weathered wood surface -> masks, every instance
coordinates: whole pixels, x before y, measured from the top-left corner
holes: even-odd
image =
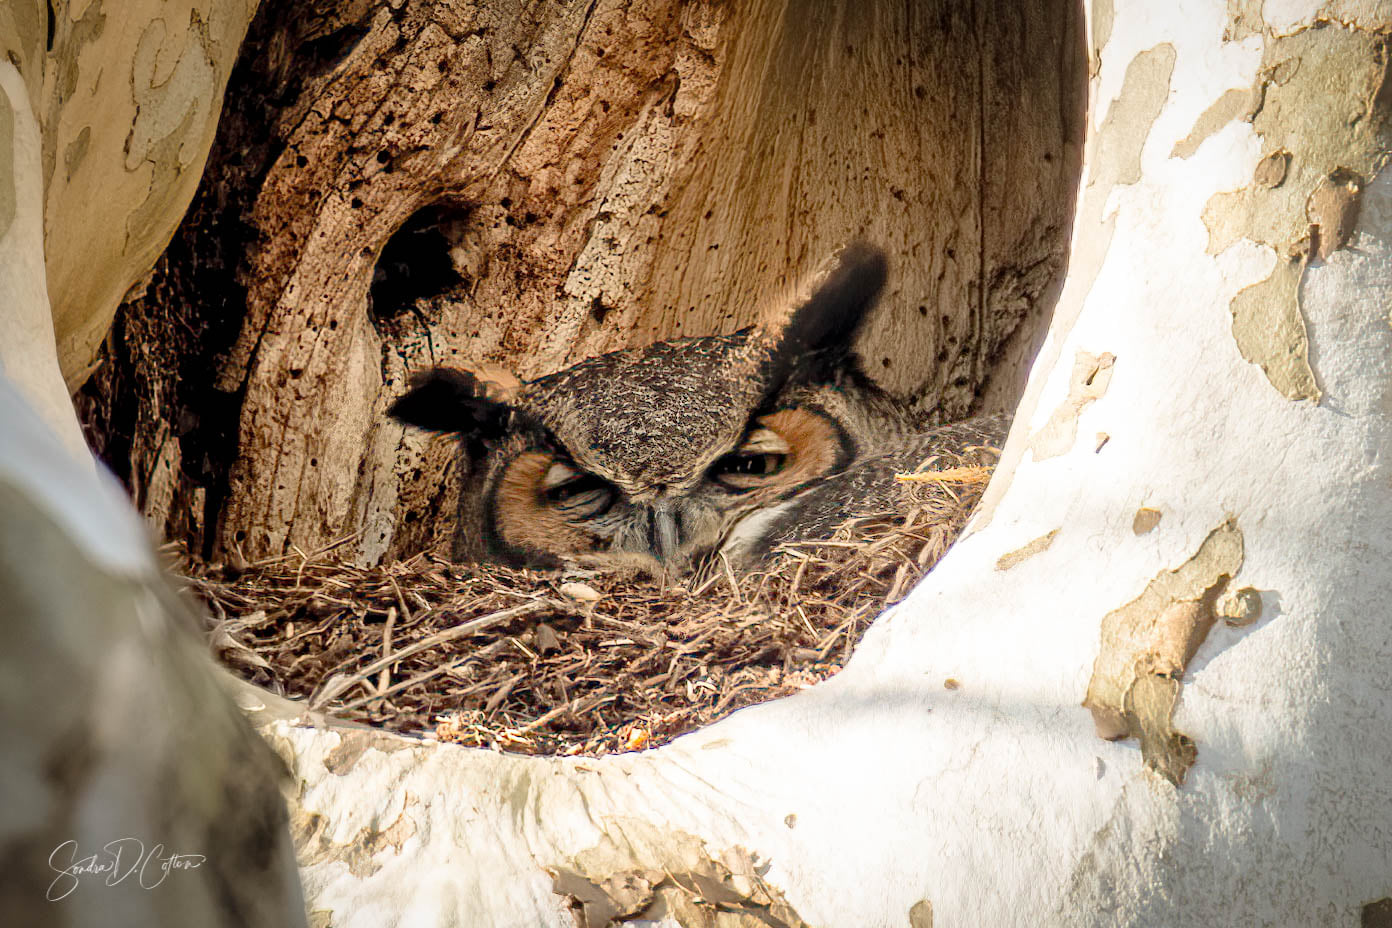
[[[116,342],[112,380],[94,390],[154,437],[112,448],[148,516],[173,534],[205,538],[207,549],[256,556],[296,546],[307,551],[354,532],[359,560],[411,552],[447,533],[451,506],[440,502],[451,450],[404,434],[381,413],[410,370],[433,362],[490,361],[535,377],[604,350],[680,335],[736,330],[770,310],[783,287],[857,233],[889,246],[896,270],[889,298],[860,345],[873,377],[945,415],[1006,406],[1018,395],[1061,269],[1080,147],[1076,108],[1085,69],[1073,6],[1052,0],[1024,13],[1014,4],[646,2],[452,3],[322,4],[293,11],[268,8],[254,27],[202,197],[145,299],[129,306]],[[173,354],[149,344],[189,344]]]

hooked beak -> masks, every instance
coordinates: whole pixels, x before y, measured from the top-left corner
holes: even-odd
[[[680,554],[680,534],[675,513],[670,502],[663,501],[656,504],[651,512],[651,543],[660,560],[665,564],[680,568],[684,565],[685,557]]]

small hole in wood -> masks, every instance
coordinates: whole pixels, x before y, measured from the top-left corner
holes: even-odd
[[[454,229],[467,218],[467,211],[457,205],[435,204],[416,211],[384,245],[374,271],[370,291],[372,315],[375,323],[390,319],[415,306],[418,301],[437,296],[460,284],[463,280],[450,254],[454,244]]]

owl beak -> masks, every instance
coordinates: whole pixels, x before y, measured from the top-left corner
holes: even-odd
[[[654,508],[652,516],[653,538],[654,546],[661,561],[667,564],[675,564],[683,560],[679,552],[680,546],[680,535],[675,514],[670,503],[660,503]]]

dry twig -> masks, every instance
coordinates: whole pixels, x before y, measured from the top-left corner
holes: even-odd
[[[348,537],[316,551],[229,567],[187,564],[189,586],[219,617],[210,630],[231,668],[256,682],[340,715],[404,732],[531,753],[595,754],[654,746],[744,706],[793,692],[839,671],[872,617],[905,594],[959,534],[991,471],[967,461],[941,460],[948,469],[911,476],[902,511],[848,520],[833,538],[788,545],[761,570],[739,576],[722,560],[689,588],[607,576],[586,577],[583,588],[561,576],[485,565],[453,565],[428,555],[377,568],[358,568],[330,557]]]

